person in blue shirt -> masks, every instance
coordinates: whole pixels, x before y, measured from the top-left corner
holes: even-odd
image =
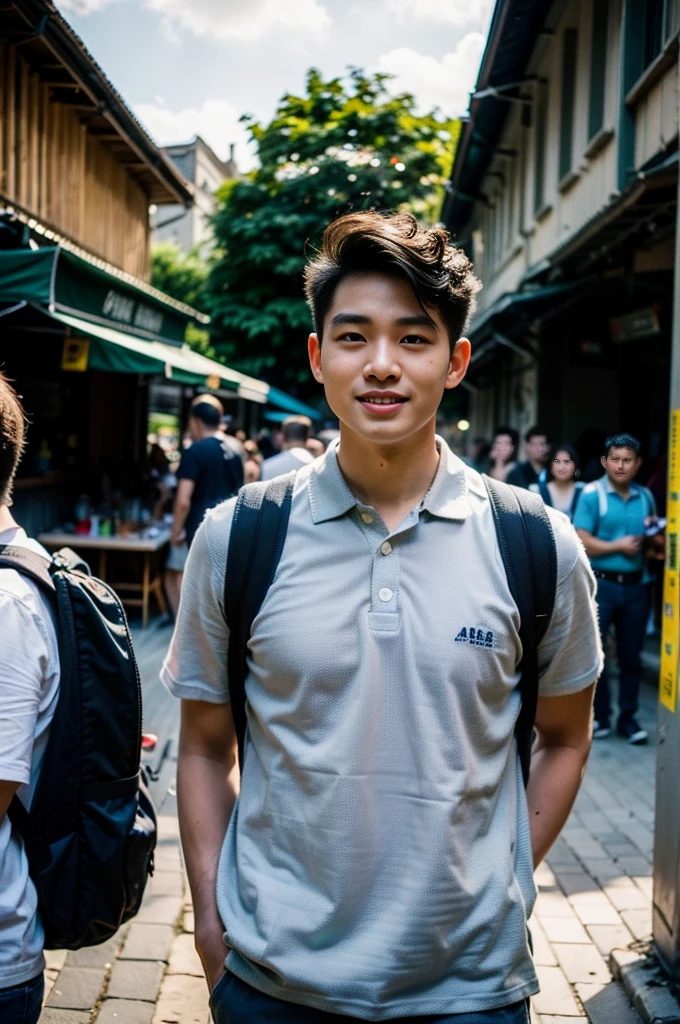
[[[530,485],[529,489],[538,491],[546,504],[566,514],[572,522],[584,485],[579,479],[578,456],[575,448],[570,443],[562,443],[555,447],[549,461],[549,466],[540,473],[537,485]]]
[[[607,438],[602,463],[606,475],[586,486],[580,498],[573,522],[589,556],[598,584],[597,598],[600,628],[603,644],[612,623],[615,627],[620,675],[618,733],[633,744],[644,744],[649,736],[636,719],[641,671],[641,653],[649,610],[649,583],[651,579],[646,569],[643,546],[645,530],[656,517],[655,500],[649,490],[633,482],[642,464],[639,441],[627,433]],[[594,738],[606,738],[610,733],[611,702],[607,667],[606,663],[597,685],[594,704]]]

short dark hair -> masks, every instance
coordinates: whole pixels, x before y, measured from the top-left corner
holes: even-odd
[[[23,450],[26,424],[24,412],[16,393],[2,373],[0,373],[0,505],[11,505],[11,491],[14,478]]]
[[[200,401],[191,405],[190,416],[198,420],[208,427],[214,429],[219,428],[222,420],[222,415],[219,409],[213,404],[207,401]]]
[[[299,415],[287,417],[283,422],[282,429],[284,442],[300,442],[304,444],[309,438],[311,431],[311,421],[308,417]]]
[[[519,446],[519,435],[518,431],[511,427],[506,425],[501,425],[495,429],[493,437],[494,441],[499,435],[506,435],[510,437],[516,454]]]
[[[637,457],[640,457],[641,448],[641,444],[639,440],[632,435],[627,433],[622,433],[607,437],[604,444],[604,450],[603,454],[606,459],[608,457],[612,448],[627,448],[635,451]]]
[[[525,443],[529,443],[533,437],[537,437],[540,436],[545,437],[547,442],[550,442],[550,437],[547,431],[542,426],[536,425],[530,428],[526,433],[524,437]]]
[[[339,283],[350,273],[360,272],[387,273],[403,278],[410,284],[421,306],[437,308],[447,326],[451,350],[462,335],[474,307],[474,297],[480,286],[472,271],[472,264],[463,251],[454,247],[446,230],[440,227],[422,228],[415,217],[408,213],[385,214],[370,211],[347,214],[330,223],[324,232],[321,250],[305,269],[305,292],[312,314],[316,333],[321,343],[324,322]]]

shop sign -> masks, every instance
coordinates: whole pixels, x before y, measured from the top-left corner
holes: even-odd
[[[657,304],[609,320],[609,325],[612,342],[621,343],[651,337],[661,333],[659,318],[659,308]]]
[[[119,323],[123,323],[130,326],[139,328],[144,331],[160,335],[163,327],[163,314],[135,300],[110,288],[105,296],[102,309],[104,315]]]
[[[659,700],[670,712],[675,713],[677,708],[678,674],[680,650],[680,569],[678,548],[680,535],[680,408],[672,412],[670,429],[666,548],[666,560],[664,577],[661,656]]]
[[[80,338],[66,337],[63,344],[62,362],[61,367],[63,371],[78,372],[85,372],[88,367],[90,340],[85,338]]]

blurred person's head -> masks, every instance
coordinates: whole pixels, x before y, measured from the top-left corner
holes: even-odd
[[[551,478],[560,483],[571,483],[579,474],[579,458],[576,448],[569,443],[561,443],[554,447],[549,457],[548,467]]]
[[[461,337],[468,321],[478,285],[466,254],[452,246],[445,229],[421,227],[411,214],[385,214],[367,212],[348,214],[331,223],[324,234],[321,250],[305,269],[306,294],[315,327],[308,344],[313,376],[324,385],[327,402],[345,430],[379,444],[398,444],[422,430],[434,431],[436,413],[444,392],[460,383],[468,367],[470,343]]]
[[[0,506],[10,506],[12,487],[17,468],[24,448],[26,421],[22,406],[16,393],[4,375],[0,372]]]
[[[189,431],[192,441],[200,440],[205,437],[212,436],[220,430],[224,413],[221,402],[214,395],[199,395],[191,404],[189,419]]]
[[[640,441],[631,434],[623,433],[622,434],[612,435],[606,438],[601,463],[611,482],[626,488],[637,474],[642,464]]]
[[[293,447],[304,447],[310,436],[312,424],[311,420],[307,416],[295,415],[286,418],[283,422],[282,427],[282,447],[285,449]]]
[[[548,434],[541,426],[533,426],[526,433],[524,438],[526,447],[527,455],[529,460],[536,469],[546,465],[550,451],[550,443]]]
[[[505,465],[509,463],[515,459],[519,442],[519,434],[514,428],[507,426],[499,426],[495,431],[489,454],[492,460],[500,462]]]
[[[317,437],[310,437],[307,441],[305,447],[316,457],[322,456],[326,450],[326,446],[322,440]]]

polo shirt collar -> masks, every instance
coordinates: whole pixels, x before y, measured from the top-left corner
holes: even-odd
[[[443,439],[437,435],[436,440],[440,453],[440,460],[434,480],[420,507],[435,517],[453,520],[465,520],[471,511],[464,464],[451,450]],[[313,465],[309,483],[310,504],[313,522],[317,524],[342,516],[360,503],[348,487],[339,465],[338,458],[339,439],[330,444],[324,457]]]
[[[609,477],[606,473],[604,479],[605,489],[608,494],[618,494]],[[640,487],[634,481],[629,486],[629,498],[640,496]]]

